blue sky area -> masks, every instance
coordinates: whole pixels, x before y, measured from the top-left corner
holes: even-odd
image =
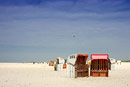
[[[118,59],[126,60],[130,60],[130,0],[0,0],[0,62],[24,62],[41,61],[39,62],[53,60],[58,56],[66,58],[71,54],[80,53],[85,53],[89,54],[96,53],[107,53],[110,57]],[[75,37],[72,36],[75,35]]]

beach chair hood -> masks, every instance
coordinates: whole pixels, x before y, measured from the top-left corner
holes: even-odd
[[[91,61],[97,59],[102,59],[109,60],[109,55],[107,54],[91,54]]]

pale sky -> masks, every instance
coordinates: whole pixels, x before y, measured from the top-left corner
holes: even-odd
[[[69,55],[79,53],[90,54],[88,55],[98,53],[102,54],[106,53],[112,58],[124,60],[130,60],[130,0],[0,0],[0,62],[25,62],[40,61],[38,62],[53,60],[58,56],[62,57],[66,59]],[[75,37],[72,37],[74,33]]]

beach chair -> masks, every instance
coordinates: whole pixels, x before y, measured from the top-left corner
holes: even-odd
[[[107,54],[91,54],[91,63],[90,76],[97,77],[108,77],[109,69],[110,68],[109,61],[109,55]]]
[[[67,62],[67,70],[68,76],[73,78],[80,77],[88,77],[89,73],[88,70],[89,66],[90,65],[86,64],[87,57],[88,59],[88,54],[76,54],[69,56]]]

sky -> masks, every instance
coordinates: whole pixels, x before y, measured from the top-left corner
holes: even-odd
[[[62,57],[66,59],[69,55],[79,53],[89,54],[89,59],[91,54],[109,54],[109,57],[112,58],[124,60],[130,60],[130,0],[0,0],[0,62],[34,62],[32,61],[40,62],[54,60],[58,57]],[[75,37],[72,36],[75,35]]]

